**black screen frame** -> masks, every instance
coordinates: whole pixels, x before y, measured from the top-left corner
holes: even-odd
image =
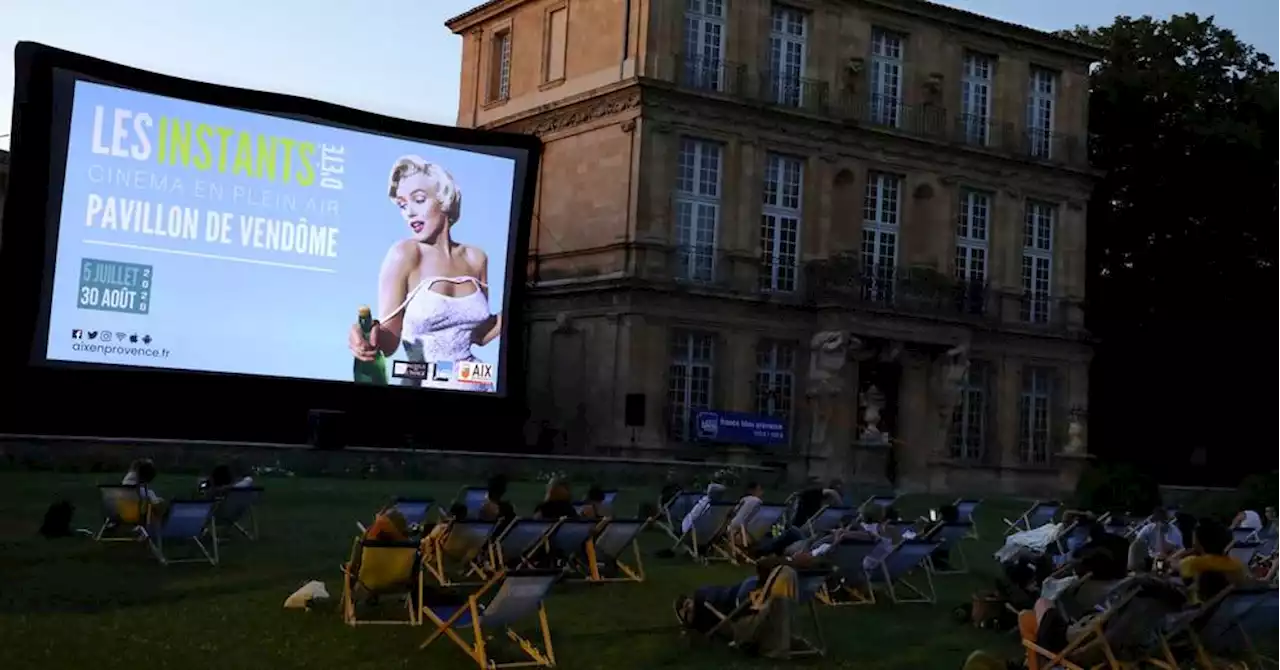
[[[36,43],[20,41],[15,50],[16,69],[8,194],[0,236],[0,280],[9,291],[8,327],[0,329],[0,371],[45,401],[57,398],[59,388],[132,388],[184,395],[207,392],[295,397],[310,407],[325,407],[359,414],[365,409],[429,404],[453,415],[488,414],[518,415],[524,399],[524,304],[529,236],[542,144],[537,137],[408,121],[300,97],[202,83],[129,67]],[[496,389],[488,393],[419,388],[374,387],[348,382],[274,377],[49,360],[46,353],[67,144],[76,80],[182,100],[515,159],[515,164],[502,311],[503,325]],[[0,423],[13,424],[4,417],[8,410],[0,410]]]

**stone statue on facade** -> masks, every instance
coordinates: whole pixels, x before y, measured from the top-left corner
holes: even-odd
[[[859,400],[864,409],[863,418],[864,427],[860,435],[860,440],[865,443],[872,444],[888,444],[888,436],[880,431],[879,424],[881,413],[885,403],[885,397],[878,387],[873,384],[860,394]]]
[[[955,409],[960,403],[970,367],[969,350],[967,345],[961,344],[945,352],[939,361],[935,382],[935,393],[939,418],[946,424],[950,422]]]
[[[1067,443],[1064,448],[1064,453],[1068,455],[1079,456],[1084,455],[1087,451],[1084,438],[1085,428],[1084,424],[1086,415],[1085,411],[1079,408],[1074,408],[1070,413],[1070,418],[1067,429]]]
[[[806,394],[809,398],[812,415],[811,428],[811,443],[824,444],[836,397],[844,390],[843,369],[848,359],[850,350],[860,347],[860,341],[845,332],[835,331],[821,331],[812,336],[810,344],[810,359]]]

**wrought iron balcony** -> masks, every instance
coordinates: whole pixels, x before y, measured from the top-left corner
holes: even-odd
[[[880,95],[857,94],[846,92],[840,95],[833,108],[833,113],[841,119],[855,122],[861,125],[895,131],[918,136],[942,137],[946,135],[946,113],[944,109],[929,105],[906,105],[900,98]]]
[[[824,81],[805,78],[791,73],[765,71],[760,74],[757,99],[768,104],[818,113],[826,113],[829,105],[829,84]]]
[[[677,54],[675,58],[676,70],[676,83],[684,88],[736,96],[749,95],[745,65],[706,56]]]
[[[808,299],[816,304],[833,303],[911,313],[962,318],[982,318],[990,312],[989,290],[985,283],[961,280],[929,268],[906,268],[890,266],[863,266],[856,254],[842,254],[828,259],[809,263],[806,268],[806,286]]]
[[[955,118],[949,134],[953,142],[990,150],[1025,159],[1072,165],[1087,165],[1087,147],[1083,138],[1078,136],[1035,129],[1022,128],[1011,122],[1002,122],[988,116],[967,114],[961,114]]]

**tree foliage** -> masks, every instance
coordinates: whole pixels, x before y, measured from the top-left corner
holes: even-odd
[[[1093,165],[1104,173],[1091,202],[1088,221],[1089,324],[1099,341],[1093,373],[1091,436],[1096,447],[1142,461],[1147,454],[1184,469],[1193,449],[1208,447],[1211,468],[1240,458],[1229,446],[1266,447],[1249,470],[1276,468],[1270,449],[1277,398],[1269,376],[1275,355],[1277,215],[1277,76],[1272,60],[1209,19],[1186,13],[1168,19],[1118,17],[1112,25],[1094,29],[1078,27],[1066,35],[1102,48],[1107,55],[1092,71],[1090,101],[1090,151]]]

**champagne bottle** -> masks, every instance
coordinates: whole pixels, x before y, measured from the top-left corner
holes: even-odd
[[[385,357],[379,350],[372,361],[366,361],[354,358],[353,368],[354,382],[378,385],[387,385],[388,381],[385,366]],[[373,318],[369,306],[361,306],[358,311],[358,325],[366,342],[368,342],[372,329],[378,324]]]

